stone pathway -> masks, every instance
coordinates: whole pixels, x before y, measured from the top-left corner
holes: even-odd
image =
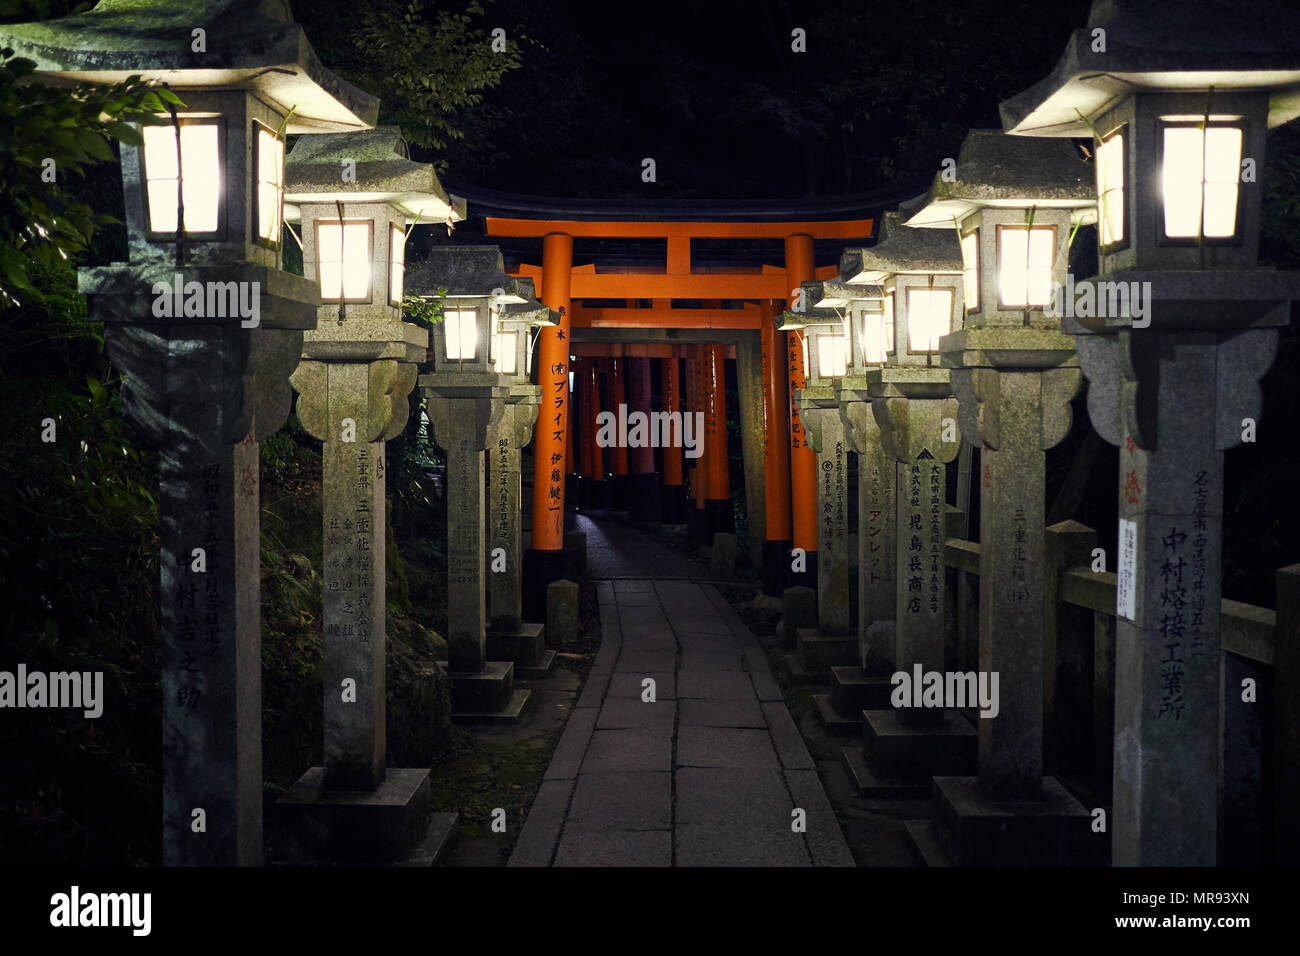
[[[833,810],[758,643],[716,589],[687,580],[622,579],[598,583],[602,644],[588,681],[570,717],[511,858],[511,866],[699,866],[720,865],[763,866],[854,865]],[[643,535],[647,547],[636,562],[653,564],[671,552]],[[804,811],[805,831],[794,832],[795,809]],[[654,702],[646,701],[645,681],[653,680]]]

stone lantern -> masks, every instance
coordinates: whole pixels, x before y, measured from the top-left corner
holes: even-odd
[[[499,371],[492,348],[502,312],[507,306],[525,304],[517,279],[506,275],[500,251],[496,246],[435,246],[425,267],[407,279],[407,290],[410,295],[432,296],[445,289],[442,320],[433,326],[432,372],[420,377],[435,440],[447,455],[448,547],[448,674],[452,688],[453,718],[464,722],[514,720],[531,692],[514,689],[514,661],[488,661],[486,655],[487,612],[485,574],[489,556],[486,552],[485,451],[495,433],[515,383],[515,376]]]
[[[864,523],[869,551],[872,532],[895,540],[887,576],[895,586],[892,599],[881,596],[879,621],[869,599],[860,612],[868,639],[861,653],[868,682],[860,692],[877,703],[886,690],[887,673],[905,672],[913,684],[923,674],[944,671],[947,598],[943,550],[947,537],[947,466],[961,450],[950,371],[938,363],[941,338],[963,327],[962,264],[956,235],[902,226],[900,212],[885,213],[875,246],[844,253],[838,295],[861,285],[871,302],[879,289],[881,312],[865,312],[857,322],[859,375],[846,380],[841,389],[857,439],[864,444],[867,469],[879,454],[881,477],[867,472],[866,485],[877,488],[878,501],[868,503]],[[968,772],[974,765],[976,731],[959,711],[942,707],[916,707],[910,698],[906,704],[863,708],[863,748],[845,748],[845,762],[862,793],[927,787],[933,775]],[[888,529],[882,513],[892,500],[894,512]],[[893,629],[893,648],[877,642]],[[871,575],[870,558],[864,572]]]
[[[1088,860],[1089,814],[1056,779],[1042,775],[1043,693],[1043,636],[1050,597],[1045,594],[1045,454],[1070,432],[1071,401],[1081,382],[1072,336],[1061,333],[1052,290],[1065,282],[1072,228],[1093,218],[1095,205],[1088,169],[1071,143],[1022,139],[996,131],[974,130],[963,143],[953,175],[942,171],[907,225],[939,229],[961,243],[966,326],[940,339],[940,354],[960,402],[958,418],[963,438],[980,449],[980,672],[989,681],[998,673],[1000,701],[997,716],[979,719],[978,777],[936,776],[936,824],[954,861],[960,864],[1013,862],[1043,865]]]
[[[301,354],[303,330],[314,327],[319,299],[312,281],[280,271],[284,134],[365,129],[374,125],[378,101],[325,70],[284,4],[213,0],[183,13],[167,0],[104,0],[88,11],[54,21],[0,26],[0,44],[35,62],[37,80],[114,84],[134,75],[168,86],[184,103],[143,130],[143,145],[120,147],[129,261],[80,270],[79,289],[91,299],[91,316],[105,322],[108,354],[123,376],[122,406],[150,443],[160,448],[161,688],[163,732],[163,860],[166,865],[258,865],[262,859],[261,666],[259,596],[259,440],[275,434],[288,414],[292,394],[287,380]]]
[[[538,328],[559,324],[557,314],[535,300],[532,279],[518,279],[518,294],[528,301],[503,307],[494,334],[492,349],[496,372],[511,377],[510,391],[500,418],[493,427],[488,442],[489,493],[488,498],[488,567],[487,588],[489,616],[485,652],[493,660],[514,662],[518,677],[539,677],[547,675],[555,658],[555,651],[546,649],[544,623],[522,620],[521,451],[531,442],[539,410],[553,411],[566,396],[557,394],[544,401],[540,386],[532,383],[532,348]]]
[[[1266,131],[1300,115],[1300,15],[1270,3],[1108,1],[1094,4],[1086,27],[1076,30],[1052,75],[1001,105],[1006,130],[1022,136],[1093,137],[1100,274],[1062,295],[1063,329],[1077,335],[1079,363],[1089,382],[1088,410],[1097,432],[1120,449],[1112,860],[1121,865],[1212,865],[1216,862],[1219,770],[1221,759],[1220,618],[1224,451],[1239,443],[1261,413],[1259,381],[1274,360],[1279,328],[1289,322],[1290,302],[1300,298],[1300,275],[1258,267],[1257,257]],[[1281,850],[1280,859],[1300,855],[1300,835],[1292,828],[1292,845]],[[1293,787],[1281,799],[1294,799],[1297,771],[1283,767],[1280,776]]]
[[[802,312],[786,310],[779,318],[778,330],[798,332],[804,350],[805,386],[797,395],[804,430],[809,444],[817,454],[817,628],[797,628],[795,635],[797,662],[807,672],[821,672],[834,665],[853,663],[856,642],[850,633],[848,531],[848,451],[836,396],[836,383],[848,371],[850,335],[846,318],[836,310],[812,307]],[[817,302],[821,295],[821,283],[805,281],[801,288],[805,302]]]
[[[463,206],[444,192],[431,165],[411,162],[397,127],[355,133],[300,136],[287,158],[285,210],[302,225],[304,270],[322,298],[316,329],[305,332],[302,359],[290,381],[299,394],[296,413],[305,430],[322,443],[324,766],[310,768],[279,802],[287,824],[286,856],[299,859],[390,860],[405,857],[423,831],[430,804],[427,768],[395,769],[386,765],[386,441],[400,434],[408,419],[408,398],[427,347],[428,332],[401,319],[404,279],[404,249],[408,225],[420,220],[436,223],[463,218]],[[396,828],[384,824],[395,815],[408,822]]]

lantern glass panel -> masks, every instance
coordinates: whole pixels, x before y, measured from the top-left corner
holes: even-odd
[[[475,359],[478,341],[477,309],[445,309],[443,320],[448,361],[470,360]]]
[[[863,364],[883,365],[892,351],[893,343],[893,323],[892,308],[886,312],[882,305],[882,311],[863,311],[860,315],[860,341]]]
[[[849,335],[848,320],[844,319],[840,331],[834,332],[825,329],[818,334],[818,377],[825,378],[843,377],[846,373],[850,356],[849,349]]]
[[[908,288],[907,301],[908,348],[911,353],[936,352],[939,347],[939,339],[951,331],[953,290],[941,288]]]
[[[1163,131],[1163,190],[1165,235],[1170,238],[1232,238],[1236,233],[1236,217],[1243,137],[1243,130],[1232,126],[1210,126],[1205,129],[1189,125],[1166,125]]]
[[[180,154],[178,167],[176,128],[172,126],[144,126],[142,130],[149,219],[151,232],[172,233],[177,231],[177,187],[179,182],[184,206],[184,232],[188,234],[214,233],[218,228],[222,175],[218,125],[214,122],[180,121]]]
[[[395,224],[390,224],[389,263],[389,306],[400,306],[403,297],[404,281],[404,250],[406,239],[406,233],[401,227]]]
[[[979,273],[979,231],[975,230],[961,237],[961,249],[963,261],[963,285],[965,309],[974,311],[978,309],[980,300]]]
[[[495,370],[500,374],[515,375],[517,371],[517,331],[496,331],[493,335],[493,342],[492,346]]]
[[[999,293],[1002,305],[1013,308],[1040,307],[1050,302],[1052,262],[1055,242],[1055,229],[1051,227],[999,226]]]
[[[283,208],[284,158],[284,141],[275,136],[273,132],[260,124],[256,124],[257,179],[256,185],[257,205],[256,235],[259,240],[273,244],[279,242]]]
[[[1098,145],[1096,155],[1096,167],[1098,202],[1098,216],[1100,243],[1104,248],[1124,241],[1124,138],[1122,132],[1116,132]]]
[[[372,221],[368,220],[339,222],[317,221],[316,226],[317,251],[321,298],[326,301],[368,301],[370,297]]]

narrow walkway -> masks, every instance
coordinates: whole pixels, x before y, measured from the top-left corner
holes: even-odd
[[[767,866],[854,865],[813,763],[755,638],[714,588],[689,581],[619,579],[598,583],[602,644],[584,691],[574,708],[511,858],[511,866]],[[634,563],[652,569],[677,556],[643,534]],[[599,529],[627,542],[626,529],[613,520],[599,522]]]

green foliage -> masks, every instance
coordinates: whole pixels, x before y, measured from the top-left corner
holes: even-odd
[[[45,294],[37,278],[89,248],[96,227],[116,221],[75,198],[66,186],[68,175],[81,177],[91,163],[114,160],[112,140],[138,144],[141,135],[127,120],[145,121],[180,101],[168,90],[147,88],[137,75],[113,87],[79,86],[71,90],[26,82],[36,66],[31,60],[15,57],[7,47],[0,54],[0,303],[39,302]]]
[[[436,290],[436,298],[431,298],[408,295],[404,298],[402,305],[403,318],[427,329],[431,329],[434,324],[442,321],[447,289],[443,287]]]
[[[478,24],[485,10],[476,0],[470,0],[461,14],[447,10],[425,11],[421,0],[388,0],[362,6],[357,11],[357,25],[349,36],[354,53],[344,69],[360,86],[380,96],[384,122],[399,124],[410,143],[443,152],[451,142],[465,139],[463,124],[467,114],[482,103],[483,91],[498,84],[504,75],[521,66],[520,37],[508,37],[504,52],[493,52],[491,36]],[[445,170],[445,161],[439,163],[440,172]]]

